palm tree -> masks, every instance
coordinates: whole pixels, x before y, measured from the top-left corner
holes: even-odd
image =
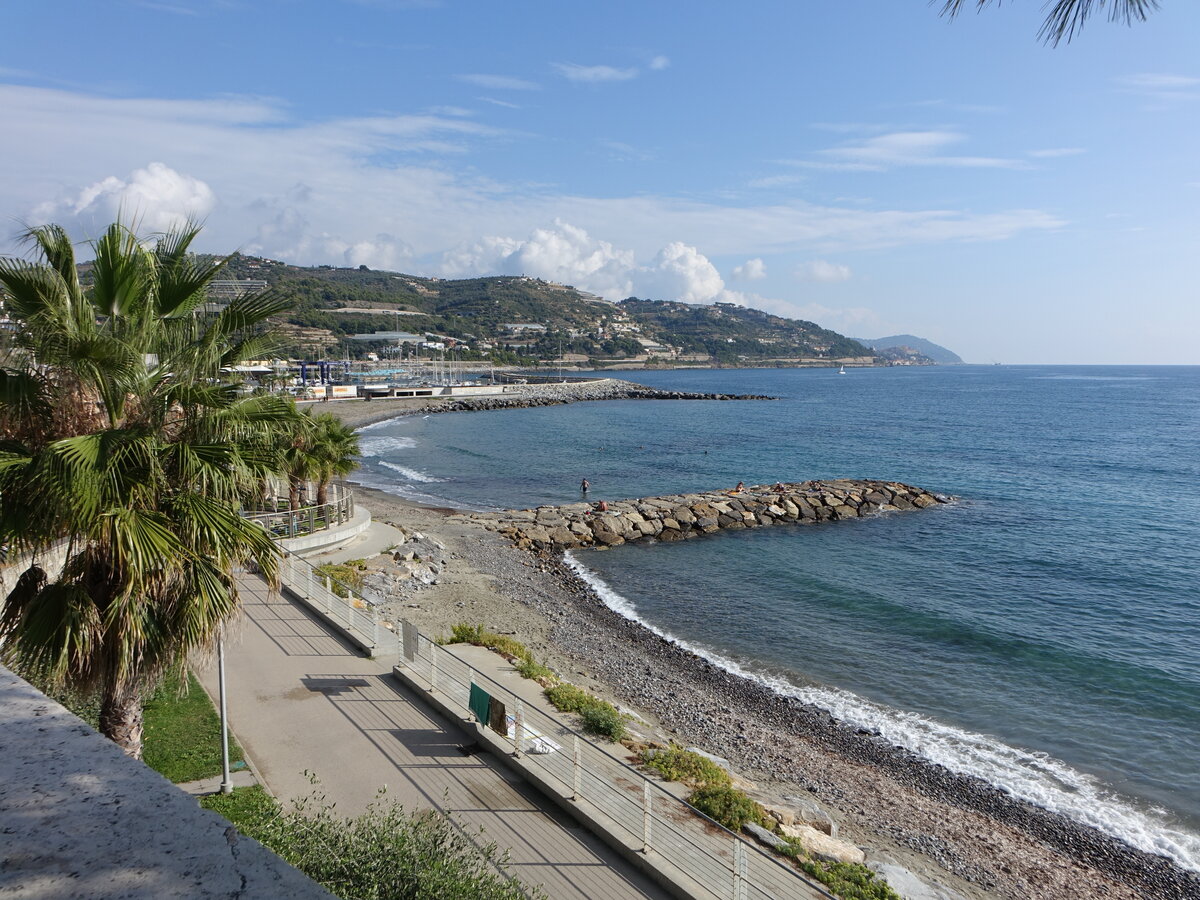
[[[1145,21],[1148,15],[1159,8],[1159,0],[1049,0],[1047,17],[1038,36],[1055,47],[1064,39],[1069,42],[1092,14],[1108,7],[1109,21],[1122,21],[1127,25],[1137,21]],[[952,18],[959,13],[968,0],[945,0],[941,13]],[[975,6],[979,9],[1001,0],[974,0]]]
[[[272,396],[243,395],[228,374],[232,366],[268,352],[263,322],[290,304],[272,293],[239,298],[215,316],[201,312],[209,284],[223,261],[200,262],[188,251],[199,229],[191,224],[145,243],[128,227],[116,222],[95,243],[89,286],[81,284],[71,242],[63,229],[48,225],[27,232],[36,260],[0,258],[0,280],[8,312],[17,324],[16,349],[0,365],[0,538],[14,554],[46,560],[52,547],[66,553],[63,564],[29,563],[0,609],[0,642],[5,658],[60,685],[99,695],[101,730],[133,757],[141,754],[143,696],[163,674],[210,647],[222,623],[239,609],[234,568],[252,561],[271,579],[276,571],[276,549],[266,532],[239,516],[238,508],[279,465],[273,434],[296,418],[290,401]]]
[[[333,478],[349,475],[359,466],[358,458],[360,451],[357,429],[343,423],[331,413],[325,412],[314,417],[313,449],[316,460],[317,491],[316,502],[320,506],[328,502],[328,489]]]

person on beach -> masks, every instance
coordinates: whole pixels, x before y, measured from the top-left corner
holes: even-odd
[[[777,493],[782,493],[786,492],[786,488],[781,482],[777,482],[773,487],[772,490]]]
[[[600,500],[597,505],[597,512],[607,512],[608,508],[606,501]]]
[[[735,487],[727,492],[730,495],[741,493],[744,489],[744,481],[739,481]]]
[[[589,481],[585,478],[583,478],[580,485],[580,489],[582,494],[586,494],[590,487]]]

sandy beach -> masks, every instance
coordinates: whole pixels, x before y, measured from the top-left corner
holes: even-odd
[[[1101,833],[1008,796],[985,783],[927,763],[873,735],[841,726],[824,711],[778,696],[755,682],[736,677],[613,612],[558,556],[521,551],[465,514],[421,507],[389,494],[357,487],[359,499],[379,519],[421,533],[445,546],[438,576],[431,585],[394,577],[390,555],[372,561],[376,583],[386,585],[385,615],[410,619],[428,634],[444,634],[458,622],[478,623],[521,640],[561,675],[604,696],[638,717],[637,729],[648,737],[673,738],[728,760],[735,771],[755,783],[759,799],[786,807],[790,796],[819,804],[839,825],[841,837],[860,845],[908,897],[952,898],[1177,898],[1200,897],[1200,879],[1162,858],[1138,851]],[[360,426],[432,406],[428,399],[320,404],[348,422]],[[924,893],[905,883],[903,869],[924,883]]]

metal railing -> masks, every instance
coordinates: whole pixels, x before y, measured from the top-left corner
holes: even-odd
[[[527,705],[506,687],[476,671],[468,662],[424,635],[403,619],[398,625],[405,634],[400,663],[421,677],[465,718],[471,716],[469,702],[472,682],[503,703],[509,713],[508,735],[496,735],[512,744],[515,754],[575,802],[587,802],[624,831],[627,842],[670,862],[722,900],[781,900],[785,898],[829,898],[833,895],[804,876],[796,867],[718,824],[663,788],[660,784],[542,710]]]
[[[374,656],[399,654],[399,647],[396,635],[381,623],[375,604],[349,585],[322,573],[301,557],[283,549],[278,571],[281,584],[308,606],[344,633],[355,643]]]
[[[305,535],[338,526],[352,520],[355,510],[353,491],[337,485],[330,485],[334,499],[326,504],[306,506],[296,510],[287,509],[242,512],[243,517],[256,522],[270,534],[279,539],[286,539]]]

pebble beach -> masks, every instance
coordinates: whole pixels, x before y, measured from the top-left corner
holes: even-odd
[[[466,514],[422,507],[394,496],[359,487],[360,500],[377,519],[423,533],[445,547],[445,561],[433,583],[389,576],[389,556],[374,563],[387,617],[408,618],[429,634],[446,633],[455,622],[477,622],[522,641],[561,675],[601,694],[639,717],[648,736],[675,739],[728,760],[737,773],[753,782],[762,801],[817,803],[838,823],[842,837],[866,849],[869,861],[896,882],[906,896],[940,898],[1200,897],[1200,879],[1162,858],[1138,851],[1104,834],[1011,797],[979,780],[956,775],[895,747],[873,734],[839,725],[827,712],[780,696],[759,683],[732,674],[611,610],[557,551],[522,551]],[[332,403],[327,407],[350,424],[363,425],[408,413],[496,407],[470,405],[473,401],[404,400]],[[612,380],[586,385],[530,386],[525,398],[505,398],[508,406],[626,397],[654,398],[654,391]]]

